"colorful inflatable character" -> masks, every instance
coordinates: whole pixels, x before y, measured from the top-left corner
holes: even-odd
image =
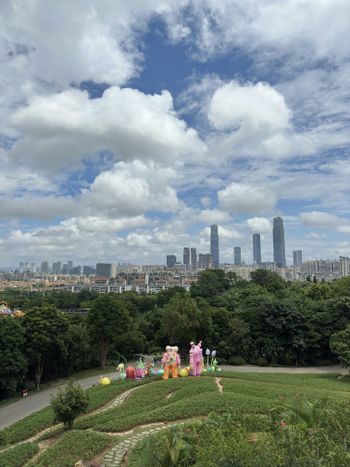
[[[191,341],[190,357],[190,361],[191,375],[194,376],[200,376],[201,371],[203,362],[203,358],[202,341],[201,341],[196,345],[192,342]]]
[[[166,380],[169,378],[169,373],[171,370],[171,374],[172,378],[178,378],[178,367],[180,364],[180,357],[178,354],[178,347],[176,346],[167,346],[166,348],[166,352],[163,354],[162,361],[163,366],[164,370],[163,379]]]
[[[137,379],[141,379],[145,377],[145,366],[143,360],[140,358],[138,363],[135,369],[135,378]]]

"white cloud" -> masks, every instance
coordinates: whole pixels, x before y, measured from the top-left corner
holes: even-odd
[[[272,225],[269,219],[261,217],[256,217],[248,219],[247,218],[246,222],[252,233],[259,233],[263,234],[266,233],[270,233],[272,230]]]
[[[187,128],[185,122],[177,117],[173,109],[172,95],[165,90],[161,94],[147,95],[135,89],[112,87],[105,91],[102,97],[90,100],[87,93],[74,89],[49,96],[37,96],[32,98],[28,106],[18,109],[12,116],[12,123],[24,136],[14,147],[10,156],[36,168],[52,171],[77,167],[82,158],[94,155],[97,151],[110,150],[117,159],[150,159],[170,163],[182,157],[197,157],[206,152],[206,146],[199,138],[195,130]]]
[[[335,215],[326,212],[316,211],[312,211],[310,212],[304,212],[300,214],[300,221],[305,225],[311,226],[330,227],[338,226],[340,222],[340,218]]]
[[[240,183],[232,183],[224,189],[218,192],[218,197],[220,206],[230,212],[258,212],[271,210],[274,206],[276,202],[276,198],[272,191],[265,187],[261,187]]]
[[[337,228],[338,231],[343,233],[350,234],[350,225],[342,225]]]
[[[230,221],[231,220],[231,216],[228,212],[215,209],[212,210],[208,209],[204,209],[197,217],[198,221],[210,224],[225,223]]]
[[[307,238],[310,239],[318,239],[327,238],[327,235],[325,234],[321,234],[316,232],[312,232],[304,236]]]
[[[218,228],[218,233],[220,241],[220,245],[221,244],[221,240],[227,240],[238,239],[242,238],[241,234],[234,229],[235,228],[223,227],[219,225]],[[206,238],[204,239],[209,239],[210,235],[210,227],[205,227],[201,232],[202,237]]]
[[[73,198],[68,196],[35,196],[28,194],[24,196],[13,198],[0,198],[0,216],[6,218],[10,217],[25,218],[50,219],[59,216],[64,216],[75,213],[78,208]]]
[[[133,216],[142,214],[146,211],[154,210],[159,211],[176,211],[180,208],[181,204],[177,197],[175,189],[171,187],[171,181],[175,177],[175,173],[173,169],[159,167],[153,163],[146,164],[140,161],[127,162],[129,163],[121,162],[115,164],[113,168],[98,175],[92,184],[89,190],[84,192],[81,200],[82,204],[85,208],[94,212],[103,212],[109,216]]]
[[[214,93],[211,99],[208,116],[209,119],[216,129],[223,130],[241,129],[242,132],[257,133],[261,132],[265,135],[279,130],[283,130],[289,127],[289,122],[291,114],[282,95],[280,94],[267,83],[263,83],[240,85],[238,82],[232,81],[218,88]]]

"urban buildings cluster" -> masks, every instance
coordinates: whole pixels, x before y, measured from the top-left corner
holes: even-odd
[[[350,275],[350,258],[342,256],[337,260],[322,259],[303,261],[301,250],[293,250],[293,265],[287,267],[286,261],[284,228],[282,218],[277,217],[273,219],[272,245],[273,251],[273,262],[263,261],[261,250],[261,235],[255,232],[252,236],[252,249],[253,263],[247,265],[243,260],[241,246],[233,246],[233,263],[220,263],[219,236],[218,225],[211,225],[210,230],[210,252],[198,253],[195,247],[183,247],[182,261],[178,262],[175,254],[167,254],[166,259],[166,265],[135,265],[127,263],[97,263],[95,267],[87,266],[74,266],[72,259],[65,262],[58,261],[51,264],[47,261],[42,261],[38,268],[34,262],[21,262],[18,269],[6,272],[0,272],[0,288],[21,287],[31,290],[44,290],[48,288],[66,289],[75,292],[85,289],[96,291],[100,293],[134,291],[140,293],[152,293],[172,287],[177,286],[189,289],[192,283],[198,281],[198,275],[202,270],[220,267],[228,272],[232,271],[244,279],[249,280],[252,271],[261,268],[276,272],[285,279],[294,281],[311,279],[319,281],[327,281],[334,280]]]

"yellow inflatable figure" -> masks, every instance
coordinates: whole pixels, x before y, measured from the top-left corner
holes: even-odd
[[[166,351],[163,355],[162,360],[164,371],[163,379],[166,380],[169,378],[169,373],[171,370],[171,374],[172,378],[177,378],[178,376],[178,371],[177,369],[180,364],[180,357],[178,354],[178,347],[176,346],[167,346]]]

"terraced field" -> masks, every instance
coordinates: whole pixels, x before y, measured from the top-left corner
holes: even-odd
[[[45,409],[6,429],[0,435],[3,446],[0,452],[0,467],[8,467],[26,465],[55,467],[72,466],[81,459],[81,465],[104,465],[110,467],[118,465],[126,465],[131,451],[151,435],[177,424],[204,420],[210,413],[252,414],[263,418],[269,416],[271,409],[277,408],[286,401],[296,399],[306,399],[310,402],[325,399],[332,406],[350,400],[350,378],[337,379],[335,375],[307,375],[240,373],[222,373],[219,377],[181,378],[165,381],[157,379],[150,379],[141,383],[135,382],[116,382],[108,386],[99,386],[91,389],[90,413],[79,418],[74,425],[74,431],[63,433],[61,426],[54,426],[50,409]]]

